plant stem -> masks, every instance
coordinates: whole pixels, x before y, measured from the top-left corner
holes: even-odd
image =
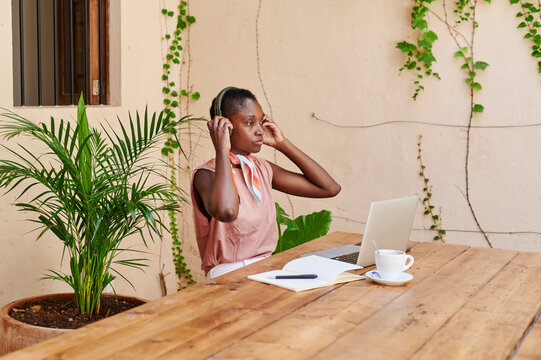
[[[472,215],[475,222],[490,247],[493,248],[493,246],[488,237],[486,233],[480,224],[478,220],[475,212],[472,205],[470,197],[469,180],[469,156],[470,150],[471,132],[471,128],[474,112],[474,89],[470,85],[470,112],[467,131],[466,152],[465,174],[466,186],[466,199]],[[476,10],[477,0],[474,0],[474,6],[472,20],[471,49],[470,47],[472,60],[471,63],[474,64],[474,48],[475,32],[476,24],[475,20],[476,16]]]

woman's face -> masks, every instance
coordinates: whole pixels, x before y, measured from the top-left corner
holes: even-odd
[[[263,125],[264,114],[262,109],[258,102],[251,99],[247,99],[244,104],[240,112],[230,116],[230,120],[233,126],[233,131],[230,138],[231,142],[231,153],[246,155],[249,153],[255,153],[259,152],[263,143],[263,136],[264,130]]]

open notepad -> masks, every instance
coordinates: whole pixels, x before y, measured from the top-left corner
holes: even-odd
[[[360,266],[313,255],[292,260],[287,263],[282,270],[275,270],[248,276],[249,279],[285,288],[297,292],[317,288],[328,286],[335,284],[364,279],[364,276],[348,273],[346,271],[363,268]],[[298,275],[301,274],[316,274],[318,278],[312,279],[276,279],[276,275]]]

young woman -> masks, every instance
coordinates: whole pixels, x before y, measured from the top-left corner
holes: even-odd
[[[272,189],[292,195],[315,198],[333,197],[340,192],[340,185],[316,162],[285,138],[276,124],[265,114],[253,94],[248,90],[228,87],[221,91],[213,101],[210,111],[212,120],[208,122],[209,131],[216,153],[216,157],[196,169],[193,174],[191,195],[194,208],[196,236],[202,261],[202,268],[210,279],[267,257],[275,250],[278,238]],[[277,165],[251,155],[260,151],[263,145],[271,146],[285,155],[300,169],[301,173],[297,173],[286,170]]]

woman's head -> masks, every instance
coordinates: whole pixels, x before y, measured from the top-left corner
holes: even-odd
[[[257,101],[256,97],[249,90],[232,87],[228,87],[221,91],[216,98],[214,98],[211,105],[210,112],[211,120],[215,115],[220,114],[229,119],[235,114],[241,111],[245,103],[249,99],[255,101]],[[219,101],[218,97],[221,97],[221,101]]]
[[[221,115],[229,120],[233,126],[233,130],[230,137],[231,147],[231,151],[236,154],[240,154],[255,153],[259,152],[263,143],[263,135],[265,131],[263,126],[265,115],[260,105],[253,94],[249,90],[234,88],[225,89],[213,100],[210,112],[212,118],[217,115],[216,108],[220,102],[219,100],[221,96]]]

